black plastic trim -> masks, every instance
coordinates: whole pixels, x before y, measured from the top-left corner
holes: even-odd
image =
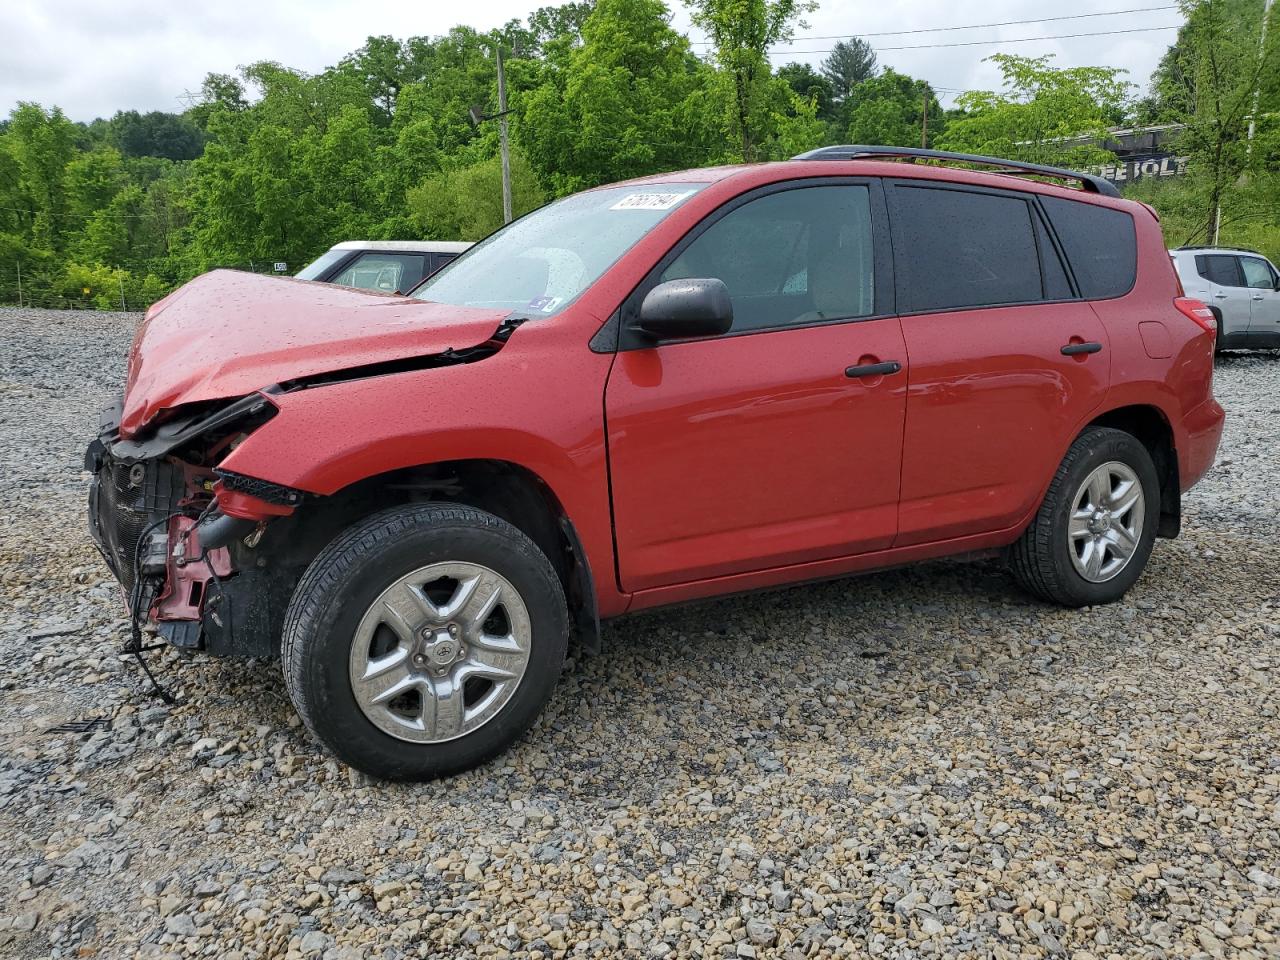
[[[873,145],[839,145],[819,148],[794,156],[792,160],[836,160],[841,161],[865,159],[932,159],[995,167],[991,172],[1001,174],[1041,176],[1078,181],[1085,191],[1119,199],[1121,194],[1114,184],[1099,176],[1050,166],[1020,162],[988,156],[915,148],[893,147]]]

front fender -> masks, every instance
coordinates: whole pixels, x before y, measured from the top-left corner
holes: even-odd
[[[602,617],[625,610],[626,599],[612,587],[614,563],[602,405],[603,390],[612,356],[593,354],[582,345],[575,351],[547,349],[547,362],[538,362],[539,350],[517,350],[513,343],[491,357],[472,363],[372,377],[299,390],[276,397],[279,414],[255,431],[218,465],[222,469],[319,495],[331,495],[359,481],[398,469],[459,460],[493,460],[514,464],[536,475],[548,486],[579,535],[589,566],[595,573]]]

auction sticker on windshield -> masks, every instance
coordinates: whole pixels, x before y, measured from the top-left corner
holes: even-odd
[[[675,206],[684,199],[696,192],[690,190],[682,192],[656,193],[643,193],[629,194],[611,206],[610,210],[669,210]]]

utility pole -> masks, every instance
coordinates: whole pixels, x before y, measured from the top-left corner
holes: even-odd
[[[927,128],[928,116],[929,92],[926,88],[922,95],[923,104],[922,113],[921,149],[927,149]]]
[[[1265,0],[1263,12],[1262,26],[1260,34],[1258,59],[1259,63],[1259,75],[1254,87],[1252,108],[1247,135],[1247,158],[1251,160],[1253,138],[1254,139],[1260,94],[1262,61],[1265,55],[1265,48],[1269,16],[1274,0]]]
[[[127,312],[126,302],[122,276],[118,278],[121,301],[121,308],[122,312]]]
[[[497,48],[498,113],[500,121],[500,143],[504,224],[512,221],[511,179],[508,134],[507,106],[505,76],[501,52],[501,45],[499,41]]]

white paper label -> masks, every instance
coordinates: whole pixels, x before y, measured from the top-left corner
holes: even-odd
[[[685,191],[668,193],[639,193],[627,195],[608,209],[614,210],[669,210],[695,191]]]

